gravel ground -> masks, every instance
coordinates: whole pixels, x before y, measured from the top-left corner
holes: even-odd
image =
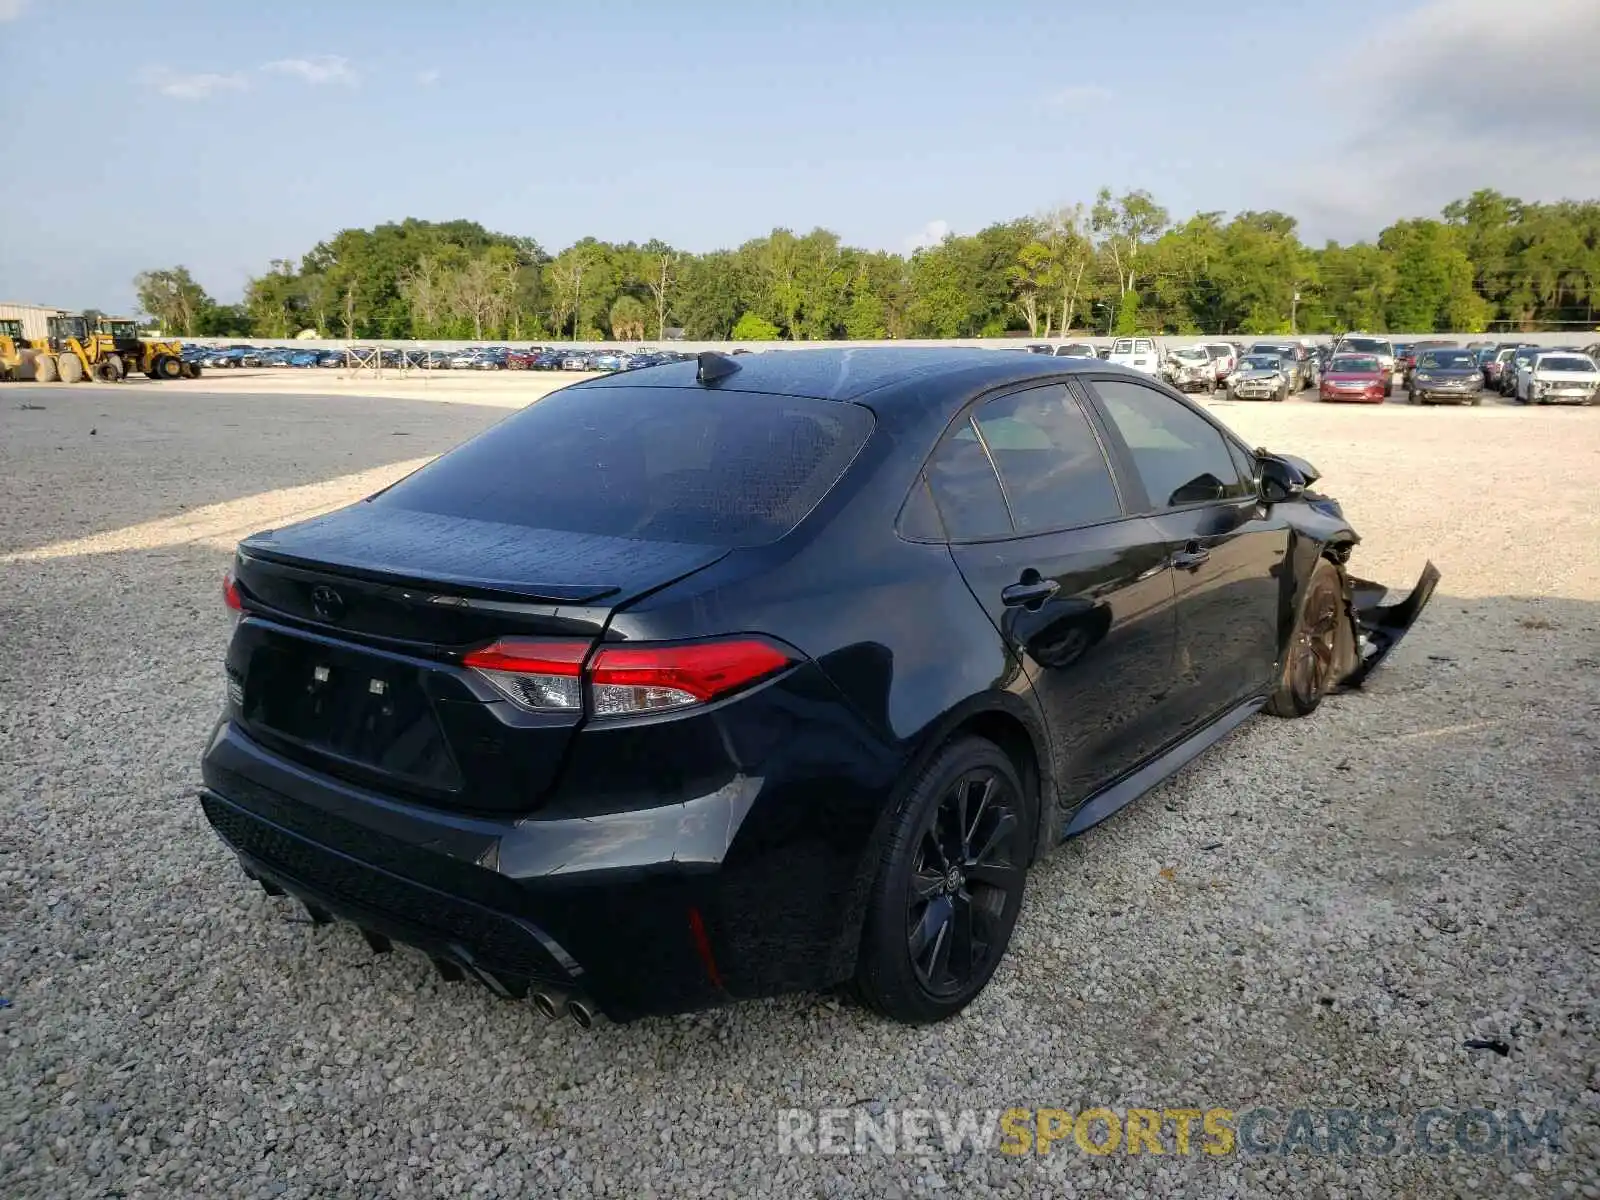
[[[586,1033],[464,984],[444,984],[411,952],[375,959],[349,927],[317,928],[246,882],[193,801],[198,755],[220,701],[225,622],[216,583],[235,537],[360,493],[504,415],[505,390],[493,405],[407,399],[15,387],[0,389],[0,1196],[970,1195],[1600,1196],[1600,1082],[1595,963],[1600,944],[1600,488],[1600,411],[1218,404],[1254,441],[1308,455],[1368,538],[1357,558],[1362,573],[1407,586],[1431,555],[1445,579],[1424,619],[1370,686],[1297,723],[1255,719],[1199,763],[1036,869],[1011,954],[986,994],[959,1019],[929,1030],[892,1028],[829,996],[802,996]],[[1522,1155],[1084,1154],[1068,1139],[1047,1156],[959,1151],[835,1156],[778,1153],[778,1111],[843,1107],[878,1121],[900,1109],[1145,1107],[1393,1108],[1405,1148],[1412,1115],[1428,1108],[1559,1111],[1561,1148]]]

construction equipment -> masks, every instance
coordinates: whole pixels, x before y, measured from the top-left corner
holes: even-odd
[[[0,382],[18,379],[23,361],[22,351],[28,347],[23,335],[22,321],[14,319],[0,319]]]
[[[182,359],[183,345],[177,341],[147,341],[139,337],[137,323],[130,318],[101,316],[96,320],[96,336],[110,337],[116,354],[121,358],[126,371],[144,373],[148,378],[171,380],[191,375]]]
[[[30,344],[37,352],[34,363],[36,381],[77,383],[87,378],[106,383],[120,382],[131,370],[141,372],[153,379],[174,379],[197,376],[198,371],[182,361],[182,344],[175,341],[146,341],[139,337],[137,323],[130,318],[61,314],[47,318],[48,338]]]

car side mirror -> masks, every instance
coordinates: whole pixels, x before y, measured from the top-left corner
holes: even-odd
[[[1290,501],[1304,494],[1308,484],[1306,477],[1291,463],[1275,456],[1258,456],[1257,488],[1262,502],[1270,505]]]

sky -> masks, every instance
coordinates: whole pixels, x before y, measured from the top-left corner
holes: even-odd
[[[1370,238],[1396,217],[1426,215],[1484,185],[1530,200],[1600,197],[1600,0],[1211,0],[1124,0],[1120,5],[932,0],[683,0],[554,5],[533,0],[218,3],[213,0],[0,0],[0,107],[19,130],[0,181],[0,300],[131,311],[137,271],[180,264],[225,303],[277,258],[295,259],[338,230],[406,218],[469,219],[557,250],[585,235],[619,241],[661,238],[692,252],[733,246],[776,227],[833,229],[852,245],[899,250],[1092,197],[1100,186],[1147,189],[1180,221],[1196,211],[1279,208],[1299,218],[1306,240]]]

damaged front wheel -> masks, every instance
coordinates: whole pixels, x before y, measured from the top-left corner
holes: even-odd
[[[1322,558],[1312,574],[1284,654],[1277,686],[1266,706],[1266,711],[1281,717],[1302,717],[1314,712],[1324,698],[1338,683],[1338,664],[1343,656],[1340,640],[1349,636],[1347,623],[1341,619],[1344,608],[1343,584],[1338,567]]]

